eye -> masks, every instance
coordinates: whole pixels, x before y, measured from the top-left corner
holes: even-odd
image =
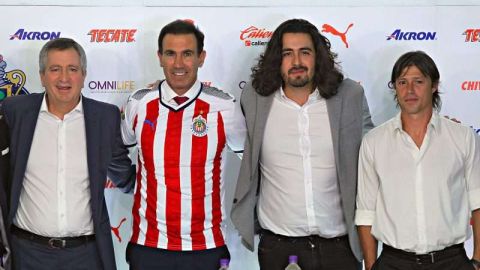
[[[407,84],[406,80],[399,80],[395,83],[399,86],[403,86]]]
[[[189,57],[193,56],[193,52],[191,51],[188,51],[184,52],[184,54],[185,57]]]
[[[283,51],[282,53],[282,57],[286,57],[291,55],[293,53],[290,51]]]
[[[311,55],[311,52],[307,50],[303,50],[302,53],[304,55]]]
[[[165,53],[164,51],[164,55],[169,57],[174,56],[174,52],[170,51],[166,51]]]
[[[60,70],[59,67],[50,67],[49,70],[51,72],[56,72]]]
[[[417,79],[419,80],[415,80],[415,84],[420,85],[424,83],[424,80]]]

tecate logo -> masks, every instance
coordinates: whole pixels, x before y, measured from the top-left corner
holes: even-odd
[[[396,29],[391,35],[387,36],[387,40],[395,40],[399,41],[404,40],[435,40],[436,38],[436,32],[404,32],[400,30],[402,29]]]
[[[463,35],[465,35],[465,42],[480,42],[480,29],[466,29]]]
[[[42,32],[36,31],[25,31],[25,29],[19,29],[14,33],[16,34],[11,35],[10,40],[49,40],[56,39],[60,37],[61,32],[50,32],[46,31]]]
[[[93,29],[87,34],[91,36],[90,42],[105,43],[115,42],[116,43],[120,42],[124,42],[128,43],[135,42],[135,34],[137,31],[137,29]]]

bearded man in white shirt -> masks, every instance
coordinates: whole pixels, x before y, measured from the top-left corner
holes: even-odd
[[[389,86],[395,90],[396,98],[401,111],[396,117],[369,132],[363,139],[359,159],[357,206],[355,222],[357,224],[367,270],[414,269],[448,270],[479,269],[480,249],[480,149],[474,132],[469,128],[439,116],[438,112],[441,102],[438,89],[440,76],[434,61],[424,52],[414,51],[402,55],[394,65]],[[471,236],[470,217],[472,217],[474,241],[474,252],[472,260],[468,259],[463,244]],[[377,260],[377,241],[383,242],[383,251]]]

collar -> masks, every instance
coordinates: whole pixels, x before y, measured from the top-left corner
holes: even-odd
[[[440,122],[440,117],[436,111],[434,110],[433,109],[432,115],[429,121],[428,126],[433,128],[433,130],[437,130],[439,128]],[[403,131],[403,128],[401,120],[401,112],[399,112],[395,117],[393,122],[394,126],[394,129],[397,130]]]
[[[319,92],[318,88],[316,88],[309,96],[307,101],[306,104],[311,102],[321,100],[322,98]],[[291,99],[287,97],[284,91],[283,87],[280,87],[279,91],[276,91],[275,96],[283,100],[287,100],[291,101]]]
[[[171,102],[172,101],[174,97],[178,96],[175,92],[169,85],[167,81],[166,80],[162,83],[161,83],[159,87],[161,88],[162,99],[167,102]],[[197,79],[190,89],[188,89],[186,93],[181,96],[188,97],[190,101],[191,100],[195,98],[200,90],[201,86],[201,82]]]
[[[83,114],[83,97],[84,96],[80,95],[80,100],[78,104],[72,109],[73,110],[67,113],[68,114],[75,111]],[[45,112],[50,113],[48,110],[46,99],[47,94],[46,91],[43,97],[42,102],[40,109],[40,113]]]

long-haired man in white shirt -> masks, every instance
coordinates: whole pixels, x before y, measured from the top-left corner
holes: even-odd
[[[413,269],[446,270],[479,269],[480,251],[480,150],[475,133],[469,128],[439,116],[438,111],[441,103],[438,90],[440,75],[434,62],[425,52],[413,51],[402,55],[394,65],[389,85],[395,92],[395,97],[401,110],[397,116],[368,133],[364,138],[360,149],[356,221],[365,258],[365,266],[367,270]],[[471,235],[470,220],[473,216],[474,253],[472,261],[467,258],[463,244]],[[377,240],[383,243],[382,253],[377,260]]]

